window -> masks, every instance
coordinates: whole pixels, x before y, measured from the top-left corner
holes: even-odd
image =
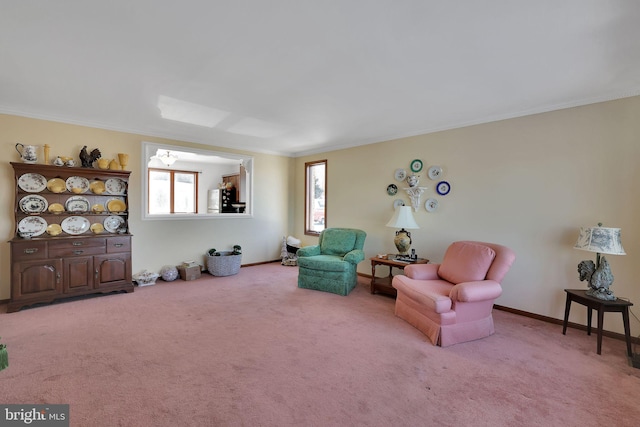
[[[150,214],[191,213],[197,213],[198,172],[157,169],[149,168],[148,173],[148,192],[149,196],[148,205]]]
[[[305,234],[318,235],[326,226],[326,192],[327,188],[326,183],[326,176],[327,160],[305,163]]]

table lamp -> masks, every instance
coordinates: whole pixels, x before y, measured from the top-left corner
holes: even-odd
[[[596,252],[596,263],[590,260],[586,260],[579,263],[578,268],[579,276],[581,281],[587,281],[589,284],[589,288],[585,294],[603,300],[617,300],[610,287],[613,283],[614,278],[611,272],[608,262],[602,254],[622,255],[626,255],[621,243],[621,235],[620,228],[612,228],[602,227],[602,223],[599,223],[597,227],[586,227],[580,228],[580,233],[574,248],[592,252]]]
[[[400,228],[400,230],[396,231],[394,243],[400,255],[408,256],[412,241],[410,232],[405,229],[418,229],[419,227],[415,221],[412,214],[412,207],[408,206],[398,206],[396,209],[392,217],[386,225],[387,227]]]

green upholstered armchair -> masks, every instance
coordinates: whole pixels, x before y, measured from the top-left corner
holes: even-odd
[[[356,268],[358,263],[364,260],[364,253],[363,249],[366,233],[362,230],[346,228],[327,228],[320,233],[318,244],[301,248],[297,251],[299,271],[298,287],[335,293],[344,296],[349,294],[357,284]]]

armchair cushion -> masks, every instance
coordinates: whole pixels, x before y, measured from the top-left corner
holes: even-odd
[[[502,288],[499,283],[491,280],[483,280],[483,281],[459,283],[452,288],[450,294],[450,298],[455,301],[472,302],[488,300],[494,300],[500,296],[502,292]]]
[[[321,254],[320,246],[318,245],[310,245],[312,246],[307,246],[299,249],[296,254],[299,257],[309,257],[319,255]]]
[[[438,274],[442,279],[455,284],[467,282],[484,280],[491,265],[496,255],[494,250],[487,246],[468,242],[455,242],[449,246],[445,254],[443,261],[438,270]]]
[[[344,261],[342,257],[337,256],[333,255],[326,255],[322,254],[309,257],[303,257],[304,259],[303,263],[304,268],[329,272],[331,271],[335,272],[339,272],[346,271],[350,268],[350,264]]]
[[[356,235],[352,230],[344,229],[339,229],[326,229],[320,242],[320,249],[322,254],[343,256],[347,253],[354,249],[356,241]]]
[[[345,261],[355,265],[364,260],[365,255],[363,250],[355,249],[346,254],[343,259]]]

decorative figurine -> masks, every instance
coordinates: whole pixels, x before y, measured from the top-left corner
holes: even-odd
[[[420,176],[418,175],[412,174],[408,176],[407,176],[406,180],[410,187],[415,187],[418,185]]]
[[[587,281],[589,284],[589,288],[586,293],[588,295],[603,300],[616,300],[616,298],[611,290],[609,289],[612,284],[614,279],[608,262],[603,255],[601,257],[598,268],[592,260],[581,261],[578,266],[579,277],[581,281]]]
[[[87,151],[87,146],[85,145],[80,152],[79,156],[83,168],[93,168],[93,163],[101,157],[101,154],[98,148],[92,150],[90,154]]]

